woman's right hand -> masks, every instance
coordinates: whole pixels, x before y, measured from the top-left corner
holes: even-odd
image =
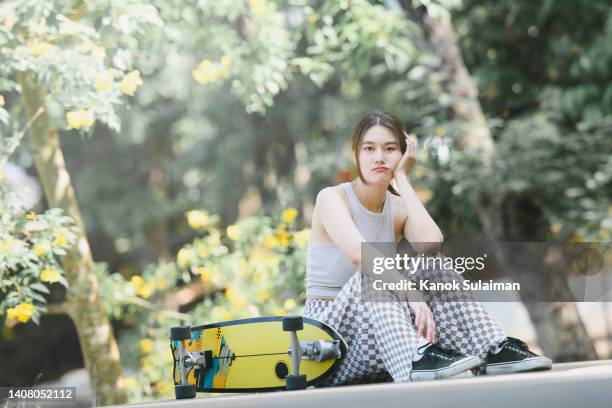
[[[409,306],[415,315],[415,324],[421,336],[431,343],[437,342],[436,335],[435,321],[431,310],[425,301],[419,300],[414,300],[412,301],[408,301]]]

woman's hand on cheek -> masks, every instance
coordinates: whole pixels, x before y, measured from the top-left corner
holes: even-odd
[[[405,134],[407,148],[403,155],[398,164],[395,168],[393,174],[394,179],[398,174],[406,174],[410,172],[414,166],[416,162],[416,158],[417,144],[416,138],[414,134]]]

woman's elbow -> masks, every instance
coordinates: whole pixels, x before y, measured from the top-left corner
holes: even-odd
[[[419,242],[414,244],[413,247],[418,253],[422,253],[428,255],[434,255],[441,251],[442,245],[443,247],[444,238],[441,234],[437,236],[430,238],[425,242]]]
[[[354,267],[358,270],[361,270],[361,253],[356,253],[358,254],[353,254],[350,258],[349,256],[349,261],[353,267]]]

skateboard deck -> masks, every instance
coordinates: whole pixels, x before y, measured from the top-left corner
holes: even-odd
[[[198,392],[251,392],[280,390],[285,389],[285,377],[292,372],[292,357],[289,351],[291,344],[291,333],[283,330],[283,316],[274,316],[243,319],[203,325],[191,328],[191,338],[187,340],[171,340],[171,347],[174,359],[174,384],[181,384],[179,341],[184,341],[184,347],[194,359],[201,355],[200,361],[206,360],[206,364],[194,365],[187,374],[187,384],[193,384]],[[316,384],[337,367],[341,358],[346,355],[348,348],[344,340],[334,329],[322,322],[304,316],[302,330],[298,331],[300,344],[304,347],[299,365],[300,374],[306,375],[307,386]],[[320,348],[322,343],[326,349],[334,345],[336,351],[334,355],[317,351],[312,352],[313,345]],[[316,354],[326,357],[321,361],[317,361]],[[308,357],[306,349],[310,349],[311,358]]]

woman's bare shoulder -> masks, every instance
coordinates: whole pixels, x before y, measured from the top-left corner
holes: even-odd
[[[311,235],[311,242],[325,244],[334,243],[326,231],[321,218],[323,213],[334,214],[330,217],[337,218],[335,215],[338,210],[342,211],[342,205],[338,206],[337,196],[341,198],[352,219],[352,214],[349,203],[344,190],[341,185],[336,185],[322,188],[317,195],[315,206],[313,211]]]
[[[339,185],[329,186],[325,187],[318,192],[316,199],[315,206],[315,211],[319,207],[329,205],[329,203],[338,197],[340,197],[350,211],[350,208],[348,203],[348,199],[344,190],[340,184]]]
[[[334,185],[332,186],[328,186],[323,188],[317,193],[317,197],[319,197],[330,194],[338,194],[342,193],[342,189],[341,185]]]

